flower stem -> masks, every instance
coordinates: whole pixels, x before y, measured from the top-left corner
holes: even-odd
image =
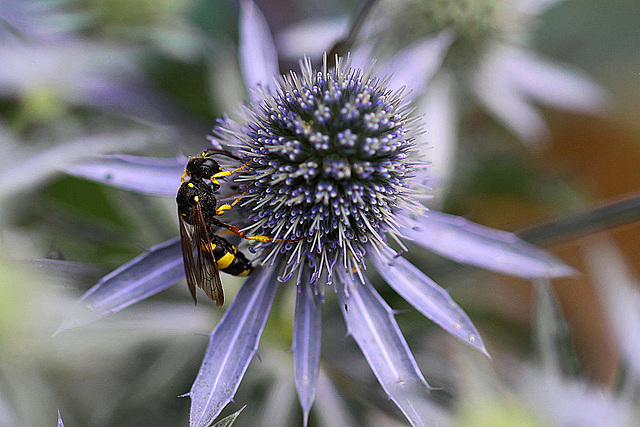
[[[370,12],[379,0],[363,0],[358,10],[351,21],[349,29],[346,35],[335,43],[329,54],[329,61],[333,61],[336,55],[340,56],[344,56],[351,50],[359,32],[363,26]]]
[[[640,193],[631,197],[602,206],[572,213],[564,217],[539,225],[516,232],[520,238],[531,243],[551,245],[573,240],[586,235],[632,223],[640,220]]]

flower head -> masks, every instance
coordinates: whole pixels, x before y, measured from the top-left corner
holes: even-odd
[[[245,196],[241,205],[250,231],[255,234],[296,241],[269,244],[265,261],[280,256],[287,259],[286,281],[296,269],[303,267],[312,269],[312,282],[323,273],[330,282],[335,264],[350,270],[362,269],[367,245],[384,246],[386,233],[397,235],[397,213],[413,203],[410,199],[412,177],[416,169],[414,123],[400,93],[387,89],[384,82],[349,66],[340,59],[336,68],[328,69],[325,59],[322,71],[314,72],[310,61],[303,62],[301,76],[292,73],[280,82],[274,95],[264,91],[262,102],[244,110],[244,120],[237,122],[228,119],[221,122],[215,134],[250,163],[236,175],[234,181],[244,186]]]
[[[407,45],[412,43],[417,39],[441,32],[447,29],[452,30],[456,35],[456,40],[451,49],[462,48],[466,57],[474,51],[478,51],[488,44],[497,39],[508,39],[512,37],[516,26],[513,19],[514,2],[509,0],[464,0],[442,1],[425,1],[406,0],[394,2],[390,9],[392,17],[390,21],[398,24],[385,29],[392,34],[386,38],[396,45]]]
[[[537,147],[550,133],[535,104],[538,102],[562,109],[590,114],[606,112],[610,101],[608,92],[580,71],[537,55],[529,46],[536,20],[541,14],[562,0],[461,0],[441,1],[419,0],[379,1],[358,34],[348,34],[354,40],[353,63],[359,66],[375,58],[383,75],[393,68],[394,74],[391,84],[405,85],[411,90],[419,111],[425,114],[425,127],[436,142],[430,155],[434,165],[430,173],[440,184],[448,181],[462,117],[475,104],[488,112],[510,132],[531,147]],[[278,39],[280,48],[290,58],[302,53],[315,56],[328,47],[317,44],[317,40],[327,40],[328,45],[345,37],[345,27],[332,20],[319,22],[313,25],[295,26],[281,33]]]
[[[527,50],[535,18],[560,0],[459,0],[445,1],[403,0],[388,8],[380,7],[380,21],[386,23],[371,31],[379,52],[396,52],[399,47],[405,47],[420,40],[428,39],[444,31],[453,35],[453,41],[445,50],[439,75],[435,76],[439,83],[450,86],[448,92],[459,92],[468,94],[510,131],[524,142],[535,148],[548,134],[547,126],[531,101],[537,101],[564,109],[587,113],[604,113],[609,101],[605,90],[582,73],[566,65],[556,64]],[[421,82],[413,88],[429,97],[438,86]],[[437,104],[446,105],[450,103],[449,94],[438,95]],[[429,116],[436,115],[428,109],[424,112]],[[432,125],[445,127],[442,123]],[[382,2],[385,7],[390,2]]]

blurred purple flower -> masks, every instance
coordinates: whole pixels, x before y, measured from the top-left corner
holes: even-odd
[[[381,2],[365,25],[353,49],[353,66],[368,66],[372,58],[377,58],[376,75],[393,72],[390,83],[391,88],[404,86],[411,91],[419,113],[423,115],[429,141],[430,181],[437,196],[446,190],[454,170],[461,119],[469,104],[469,99],[473,99],[507,129],[531,148],[538,148],[549,132],[544,120],[534,104],[539,103],[562,109],[590,114],[602,114],[608,110],[610,101],[608,91],[592,80],[581,71],[538,55],[529,48],[530,32],[539,16],[561,0],[453,0],[444,2],[424,0],[391,0]],[[328,19],[302,22],[280,33],[277,38],[279,49],[288,60],[304,55],[317,57],[347,33],[347,18]]]
[[[167,99],[152,87],[137,66],[141,45],[134,43],[116,43],[105,38],[90,39],[73,26],[86,21],[79,13],[75,15],[59,5],[37,1],[3,0],[0,4],[0,62],[0,96],[27,102],[32,98],[61,102],[66,104],[96,108],[119,116],[126,115],[163,124],[175,122],[177,115],[181,120],[184,114]],[[60,110],[60,105],[55,104],[48,107]]]
[[[67,104],[91,107],[119,114],[126,114],[149,120],[160,122],[172,112],[176,113],[176,109],[171,107],[166,99],[149,87],[142,75],[136,68],[133,59],[133,51],[85,40],[65,38],[52,41],[40,42],[29,41],[0,46],[0,62],[4,64],[0,69],[0,96],[22,100],[43,93]]]
[[[640,292],[637,287],[638,281],[625,261],[624,255],[612,239],[604,238],[594,242],[584,249],[588,269],[598,292],[603,306],[619,345],[630,378],[637,383],[640,379]]]
[[[545,425],[586,427],[593,426],[614,426],[629,427],[637,425],[637,404],[632,397],[615,394],[601,386],[591,383],[584,379],[568,377],[556,374],[545,374],[529,366],[521,366],[514,381],[516,388],[514,392],[520,399],[537,417]]]
[[[425,425],[430,414],[423,403],[428,387],[394,317],[394,313],[363,274],[366,258],[395,290],[424,315],[467,344],[487,353],[477,329],[448,293],[389,247],[386,241],[407,239],[455,260],[522,277],[555,277],[573,274],[573,270],[555,258],[508,233],[492,230],[453,216],[424,210],[416,200],[426,189],[422,186],[424,167],[418,154],[417,125],[400,91],[394,91],[368,73],[340,61],[333,70],[324,63],[320,71],[314,71],[310,61],[303,62],[301,74],[292,73],[277,80],[275,51],[265,20],[251,1],[242,1],[240,52],[247,87],[255,89],[252,102],[234,119],[221,120],[212,137],[214,145],[229,149],[252,163],[234,175],[234,182],[245,189],[247,194],[226,220],[257,234],[299,241],[262,243],[257,246],[259,267],[246,281],[211,334],[202,365],[190,392],[192,426],[209,426],[232,399],[255,352],[279,286],[293,277],[297,288],[293,343],[295,379],[306,424],[317,386],[320,355],[321,305],[327,284],[335,286],[349,334],[355,339],[382,387],[413,425]],[[153,295],[180,280],[184,276],[180,242],[176,238],[157,246],[108,275],[83,295],[80,301],[86,315],[68,317],[57,332],[87,323]],[[103,157],[95,174],[87,165],[76,165],[67,172],[145,193],[174,194],[182,172],[167,160]],[[145,175],[163,177],[159,181],[142,179],[138,164],[145,163]],[[148,183],[130,187],[127,182]]]
[[[421,93],[428,97],[434,89],[428,84],[434,72],[425,79],[415,71],[421,68],[420,63],[439,56],[443,57],[437,68],[437,77],[442,76],[451,85],[434,104],[459,106],[459,101],[452,99],[461,89],[469,89],[490,112],[525,143],[535,144],[547,134],[547,127],[530,101],[537,101],[560,108],[587,113],[602,113],[608,108],[608,92],[587,77],[584,73],[563,64],[556,64],[535,54],[526,48],[534,21],[549,8],[563,0],[513,0],[501,2],[490,0],[455,0],[448,2],[432,2],[420,0],[394,0],[393,3],[382,1],[377,14],[368,24],[355,53],[356,57],[365,57],[373,52],[378,56],[391,57],[382,64],[392,64],[404,58],[404,66],[397,71],[411,78],[391,79],[398,85],[405,85],[414,92],[416,99]],[[334,18],[328,20],[301,23],[280,34],[277,42],[284,56],[294,58],[303,55],[317,56],[346,33],[346,20]],[[450,40],[432,49],[420,51],[420,47],[442,37],[443,30]],[[431,122],[431,110],[424,110],[429,130],[446,127],[445,123]],[[397,54],[397,46],[411,44]],[[325,40],[329,45],[319,44],[315,40]],[[391,51],[382,52],[393,44]]]
[[[103,39],[90,39],[65,23],[83,21],[56,2],[5,0],[0,2],[0,75],[0,98],[16,103],[18,113],[0,123],[0,200],[33,188],[61,169],[79,160],[105,153],[138,149],[152,140],[156,143],[176,140],[173,126],[179,127],[184,135],[193,125],[193,121],[169,99],[154,89],[138,66],[139,48],[133,44],[114,43]],[[102,120],[106,125],[101,128],[92,123],[84,128],[85,109],[110,114],[114,121]],[[46,125],[46,132],[25,132],[34,123]],[[30,174],[21,173],[26,167]]]

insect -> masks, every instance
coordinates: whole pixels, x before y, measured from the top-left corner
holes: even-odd
[[[197,303],[196,286],[201,288],[220,307],[224,302],[224,295],[219,271],[238,276],[245,276],[253,272],[253,267],[244,254],[224,238],[214,234],[213,227],[225,228],[242,238],[267,242],[280,240],[262,236],[248,236],[237,227],[222,222],[217,217],[233,207],[241,198],[236,199],[232,204],[217,205],[216,193],[220,186],[218,178],[228,176],[248,165],[247,163],[231,171],[224,171],[212,156],[223,155],[238,160],[242,160],[226,150],[210,149],[205,151],[199,156],[191,158],[186,166],[176,198],[178,212],[183,259],[187,283],[193,299]]]

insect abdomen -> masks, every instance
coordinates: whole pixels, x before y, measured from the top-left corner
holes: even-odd
[[[254,270],[249,261],[242,252],[238,251],[235,247],[223,238],[213,234],[211,241],[212,241],[211,245],[213,250],[213,255],[218,265],[218,268],[225,273],[237,276],[245,276],[251,273]]]

